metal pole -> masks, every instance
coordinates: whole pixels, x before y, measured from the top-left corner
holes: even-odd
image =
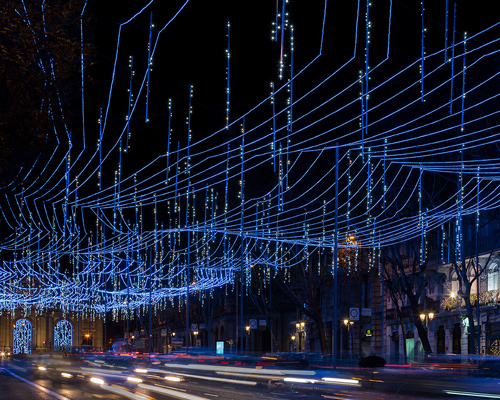
[[[384,355],[384,346],[385,336],[384,331],[385,333],[384,326],[384,282],[382,274],[381,276],[381,324],[382,328],[381,337],[381,357],[385,358]]]
[[[242,129],[241,159],[240,185],[241,205],[241,217],[240,221],[241,231],[241,255],[240,278],[240,327],[241,351],[243,352],[244,349],[243,344],[244,331],[243,304],[243,280],[244,274],[245,252],[245,243],[244,220],[245,205],[244,188],[244,156],[245,142],[244,127],[245,121],[243,118]]]
[[[104,353],[106,352],[107,334],[107,308],[106,297],[105,299],[105,306],[104,323]]]
[[[240,279],[240,339],[241,345],[240,343],[240,348],[243,353],[244,350],[244,346],[243,342],[244,334],[244,328],[243,305],[243,284],[244,262],[244,237],[242,234],[242,242],[241,247],[242,245],[241,254]]]
[[[187,255],[187,272],[186,293],[186,351],[189,352],[190,337],[189,334],[190,334],[189,327],[189,283],[190,277],[189,279],[190,261],[190,230],[188,229],[188,243],[187,250],[188,248]]]
[[[130,263],[127,257],[127,302],[127,306],[126,327],[126,344],[127,354],[129,351],[129,340],[130,335],[129,334],[129,326],[130,312],[129,299],[130,279]]]
[[[339,148],[338,143],[336,147],[335,157],[336,161],[335,176],[335,217],[334,252],[333,256],[334,278],[334,318],[332,322],[333,326],[334,338],[332,351],[333,359],[333,369],[336,369],[337,363],[337,341],[338,329],[337,325],[338,313],[337,297],[338,275],[338,195],[339,177],[338,173],[339,169]]]
[[[476,270],[477,278],[476,276],[477,294],[477,300],[476,304],[477,308],[477,354],[480,355],[481,353],[481,348],[480,344],[481,336],[480,329],[481,325],[480,318],[480,306],[479,302],[480,286],[480,282],[479,275],[480,271],[479,260],[479,255],[478,253],[479,249],[478,245],[479,237],[478,224],[479,226],[479,220],[476,220],[476,241],[475,245],[476,249]],[[479,218],[479,171],[478,169],[477,182],[477,218]]]
[[[237,281],[236,280],[236,273],[235,275],[235,290],[236,294],[235,305],[236,312],[235,319],[235,350],[237,351],[239,343],[238,338],[238,333],[239,329],[238,329],[239,303],[239,285]],[[232,349],[232,344],[231,347]]]
[[[148,361],[150,361],[151,354],[152,350],[152,301],[152,248],[150,251],[150,269],[149,278],[150,282],[149,301],[149,331],[148,350]]]

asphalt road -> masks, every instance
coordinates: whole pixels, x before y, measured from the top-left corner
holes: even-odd
[[[391,373],[389,370],[374,379],[374,385],[351,387],[331,386],[327,388],[304,383],[269,384],[250,375],[233,376],[206,371],[201,372],[178,365],[174,368],[163,367],[154,380],[148,371],[148,379],[141,383],[127,382],[126,379],[111,381],[102,384],[85,381],[58,384],[45,376],[33,376],[31,361],[19,359],[14,360],[2,359],[0,363],[0,400],[93,400],[100,399],[119,400],[123,399],[142,400],[170,400],[174,399],[193,400],[288,400],[302,399],[313,400],[412,400],[433,398],[438,399],[463,400],[476,399],[500,399],[500,378],[479,379],[462,377],[444,382],[430,370],[427,376],[421,373],[417,376],[409,374],[410,378]],[[183,376],[181,381],[166,381],[164,375]],[[166,368],[172,372],[165,372]]]

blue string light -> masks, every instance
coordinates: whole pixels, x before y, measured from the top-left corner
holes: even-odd
[[[188,295],[205,297],[214,287],[235,285],[235,269],[244,264],[242,280],[248,289],[251,268],[262,268],[268,279],[279,270],[286,270],[334,247],[334,237],[346,252],[349,273],[360,268],[358,255],[367,250],[369,267],[379,266],[383,247],[413,239],[420,241],[420,260],[428,256],[427,236],[434,231],[441,235],[441,262],[449,261],[444,249],[445,240],[460,243],[464,232],[458,219],[474,215],[478,224],[479,212],[500,207],[500,188],[496,185],[500,158],[487,149],[498,142],[500,134],[498,91],[499,70],[488,67],[498,55],[494,25],[460,39],[454,11],[452,46],[445,28],[445,47],[427,55],[432,38],[424,25],[432,21],[421,2],[420,48],[409,62],[396,67],[391,45],[393,5],[366,4],[364,54],[357,42],[361,7],[359,0],[354,16],[341,16],[353,25],[353,56],[331,62],[328,35],[327,2],[322,6],[318,53],[307,54],[294,39],[303,35],[291,22],[287,0],[277,1],[272,36],[280,55],[272,89],[238,110],[237,63],[230,65],[230,49],[237,50],[239,32],[227,23],[225,102],[221,100],[219,125],[214,127],[192,113],[198,106],[190,86],[187,120],[179,119],[168,96],[168,113],[157,117],[154,96],[150,96],[152,59],[161,60],[160,43],[177,27],[172,23],[186,8],[187,0],[158,32],[154,30],[150,15],[147,63],[138,80],[134,78],[134,56],[122,58],[132,47],[125,37],[154,1],[119,25],[109,88],[95,133],[85,119],[93,105],[86,104],[82,70],[82,141],[66,128],[54,134],[57,140],[43,166],[41,158],[22,170],[23,190],[7,184],[0,202],[0,209],[7,233],[1,240],[0,310],[61,308],[66,313],[111,313],[116,320],[177,299],[179,307]],[[423,182],[436,173],[459,177],[461,183],[432,208],[423,197]],[[136,138],[131,141],[131,120],[141,136],[146,121],[149,129],[167,129],[167,139],[151,145],[151,153],[141,160],[134,159]],[[388,12],[388,25],[374,27],[388,32],[380,55],[372,46],[372,6]],[[64,346],[72,334],[70,322],[59,322],[54,344]],[[114,106],[123,80],[127,91],[125,122]],[[340,181],[338,231],[334,234],[335,172]],[[19,329],[17,352],[27,352],[28,331]],[[338,168],[331,161],[338,141],[340,153]],[[144,116],[137,105],[141,94],[147,99]],[[403,214],[418,196],[418,210]],[[462,78],[461,94],[455,95],[453,86]],[[128,62],[129,68],[121,78],[119,66]],[[196,100],[203,98],[203,85],[197,86]],[[89,146],[91,134],[98,135],[97,145]],[[187,133],[173,128],[187,123]],[[457,60],[463,61],[461,71],[455,71]],[[460,111],[452,107],[460,95]],[[80,21],[80,43],[85,35]],[[177,149],[170,148],[173,140],[178,140]],[[311,267],[321,269],[321,265],[311,261]],[[485,152],[480,160],[473,152]],[[83,62],[83,46],[80,51],[80,66]],[[269,100],[274,108],[270,116]]]

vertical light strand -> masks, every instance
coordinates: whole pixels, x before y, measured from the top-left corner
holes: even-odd
[[[364,86],[364,91],[365,93],[363,101],[363,115],[362,117],[364,121],[363,124],[364,129],[362,132],[362,138],[363,160],[364,163],[364,142],[366,139],[368,131],[368,111],[369,89],[369,56],[371,28],[370,15],[369,13],[371,4],[371,0],[367,0],[366,3],[365,28],[366,30],[365,53],[365,63]]]
[[[279,0],[276,0],[276,4],[275,21],[272,22],[273,27],[272,31],[271,40],[277,42],[278,38],[278,34],[279,26],[278,22],[279,20]]]
[[[226,130],[230,129],[229,128],[229,123],[230,101],[230,21],[228,20],[226,24],[227,34],[227,44],[226,55],[227,59],[226,74]]]
[[[420,82],[421,98],[421,102],[424,102],[424,69],[425,49],[425,45],[424,41],[426,28],[425,30],[425,11],[424,0],[421,0],[421,56],[420,73],[421,77]]]
[[[83,15],[85,11],[88,0],[85,0],[80,17],[80,55],[81,89],[81,99],[82,121],[82,129],[83,151],[86,147],[85,136],[86,129],[85,131],[85,94],[84,75],[85,71],[84,66],[84,45],[83,22]]]
[[[272,82],[271,85],[271,93],[272,115],[272,145],[271,143],[272,151],[273,167],[273,171],[276,172],[276,122],[275,101],[275,89],[274,82]]]
[[[169,185],[168,184],[169,178],[170,162],[169,164],[170,152],[170,146],[172,130],[171,126],[172,112],[172,100],[173,99],[169,98],[168,103],[168,123],[167,130],[168,128],[167,137],[167,148],[166,157],[167,159],[165,184]]]
[[[444,257],[444,249],[446,238],[444,220],[443,222],[441,225],[441,264],[445,264]],[[444,215],[443,218],[444,219]]]
[[[450,97],[450,104],[449,113],[452,114],[453,112],[453,94],[454,72],[455,50],[455,42],[456,20],[456,3],[454,3],[453,25],[452,40],[452,47],[451,68],[451,78],[450,82],[451,86]]]
[[[128,110],[126,120],[126,137],[124,149],[124,152],[127,153],[129,146],[130,134],[131,112],[133,104],[133,100],[132,87],[134,73],[133,66],[133,56],[129,56],[129,67],[130,71],[129,86],[128,95],[129,93],[128,100]]]
[[[465,106],[464,108],[465,98],[465,82],[466,66],[466,62],[467,46],[466,48],[467,40],[467,34],[465,31],[464,35],[463,46],[463,55],[462,76],[462,84],[461,105],[461,122],[460,126],[461,134],[463,134],[464,130],[464,114]],[[462,152],[464,145],[462,140],[462,142]]]
[[[154,26],[152,22],[153,14],[151,11],[150,15],[149,34],[148,51],[147,70],[146,93],[146,103],[145,122],[148,123],[149,121],[149,104],[150,82],[150,75],[152,63],[151,53],[151,49],[152,43],[151,44],[152,36],[152,30]]]
[[[190,148],[192,136],[192,130],[191,126],[192,118],[193,107],[192,109],[193,91],[193,85],[190,85],[189,100],[188,112],[187,123],[187,151],[186,168],[186,172],[188,179],[187,185],[190,186],[191,161],[190,156]]]
[[[445,32],[444,51],[444,63],[448,62],[448,40],[449,20],[449,0],[445,0]]]
[[[289,157],[290,137],[293,132],[293,100],[294,102],[293,94],[293,90],[294,72],[293,68],[294,58],[294,28],[291,24],[290,31],[290,70],[289,93],[289,105],[288,122],[288,126],[286,142],[286,170],[285,174],[286,178],[286,189],[290,188],[289,187],[289,168],[290,162]]]
[[[100,110],[100,115],[98,125],[99,123],[99,138],[98,140],[99,158],[98,181],[98,187],[100,193],[102,186],[101,187],[102,180],[101,182],[102,176],[102,144],[103,134],[102,113],[102,107]]]
[[[284,61],[284,57],[286,56],[284,52],[284,36],[287,23],[287,16],[285,8],[285,4],[287,3],[287,0],[282,0],[281,24],[281,29],[280,36],[281,40],[280,51],[279,72],[279,79],[281,80],[283,77]]]

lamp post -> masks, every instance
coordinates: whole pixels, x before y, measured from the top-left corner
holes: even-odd
[[[429,325],[429,321],[432,321],[434,317],[434,313],[430,312],[428,313],[424,313],[420,314],[420,319],[422,322],[423,323],[425,332],[426,332],[427,340],[429,344],[429,350],[432,352],[429,339],[429,331],[428,329]]]
[[[194,344],[196,344],[192,347],[197,347],[197,337],[199,332],[197,331],[193,331],[194,339]]]
[[[291,340],[292,348],[291,347],[290,351],[293,351],[294,346],[295,347],[295,351],[297,351],[297,349],[295,345],[295,342],[296,336],[294,335],[291,336]]]
[[[346,327],[347,327],[348,343],[350,358],[352,361],[352,349],[353,345],[352,340],[352,327],[354,323],[355,322],[348,319],[344,319],[343,322]]]
[[[300,352],[302,351],[301,340],[302,336],[305,331],[305,322],[298,322],[297,321],[296,326],[298,341],[298,352]]]
[[[432,321],[434,317],[434,313],[430,312],[428,313],[424,313],[420,314],[420,319],[424,324],[424,328],[427,330],[429,322],[430,321]]]
[[[353,332],[352,328],[355,322],[348,319],[344,319],[344,325],[347,326],[347,334],[349,349],[349,357],[351,360],[352,362],[352,349],[354,348],[353,337]]]
[[[251,332],[250,327],[248,324],[245,328],[247,335],[247,343],[246,347],[247,351],[250,351],[251,349],[251,342],[250,344]]]

